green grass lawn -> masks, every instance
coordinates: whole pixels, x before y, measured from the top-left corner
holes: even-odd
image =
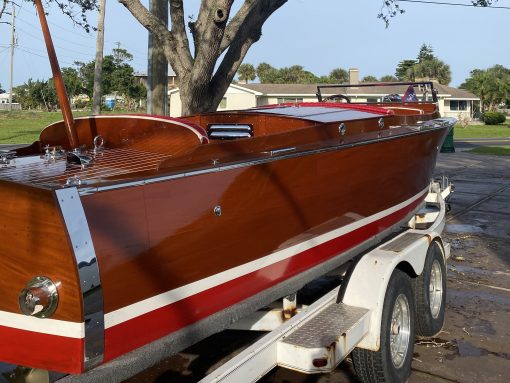
[[[15,111],[11,112],[5,111],[0,111],[0,144],[17,144],[32,143],[38,139],[41,131],[47,126],[54,122],[63,120],[61,112],[23,111]],[[89,115],[90,111],[77,111],[73,113],[74,117],[80,117]],[[117,110],[110,112],[102,112],[105,113],[127,114],[126,111]]]
[[[62,114],[59,112],[22,111],[16,111],[10,112],[4,111],[0,111],[0,144],[14,144],[31,143],[37,140],[41,131],[51,123],[62,120]],[[87,115],[89,112],[74,112],[75,117]]]
[[[506,156],[510,156],[510,146],[490,147],[486,147],[482,146],[480,147],[476,147],[470,150],[469,151],[469,152],[477,154],[493,155]]]
[[[465,128],[458,125],[455,126],[454,135],[454,139],[457,138],[506,138],[510,137],[510,122],[507,120],[506,124],[496,125],[470,125]]]

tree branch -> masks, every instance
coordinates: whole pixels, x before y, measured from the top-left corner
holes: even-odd
[[[243,14],[238,13],[234,19],[239,15],[235,23],[237,26],[235,36],[226,39],[231,39],[228,50],[225,55],[218,69],[211,80],[211,89],[222,88],[226,90],[233,79],[247,52],[253,43],[257,42],[260,38],[262,34],[262,26],[271,15],[275,11],[287,2],[287,0],[254,0],[255,2],[250,7],[248,12]],[[216,92],[222,95],[225,92]]]
[[[182,46],[178,45],[174,36],[168,29],[166,25],[159,19],[150,13],[150,11],[138,0],[119,0],[140,23],[143,26],[150,32],[156,35],[163,47],[167,59],[177,73],[183,73],[192,67],[192,61],[189,55],[185,53],[190,50],[187,46],[185,52],[182,52]]]
[[[235,38],[240,30],[246,28],[246,25],[249,21],[250,14],[258,9],[258,11],[264,19],[264,21],[274,12],[286,3],[288,0],[278,0],[274,1],[260,0],[246,0],[235,16],[231,20],[228,25],[223,36],[220,48],[222,53],[227,49]]]
[[[186,54],[186,62],[192,63],[192,59],[193,61],[189,47],[189,43],[185,28],[185,22],[183,0],[169,0],[170,9],[171,27],[171,32],[175,39],[175,42],[177,46],[177,50],[182,54]]]
[[[236,14],[227,25],[220,48],[223,53],[232,42],[238,32],[240,28],[245,22],[247,17],[253,9],[259,0],[246,0]]]
[[[195,43],[196,49],[195,53],[194,68],[201,68],[192,72],[192,81],[200,81],[204,79],[204,73],[209,81],[212,76],[213,71],[220,53],[219,49],[232,4],[234,0],[203,0],[201,4],[209,3],[209,6],[202,6],[196,26],[196,33],[199,41]],[[205,16],[205,9],[210,9],[206,18]]]
[[[7,4],[7,0],[3,0],[3,3],[1,8],[0,9],[0,18],[1,18],[5,10]]]

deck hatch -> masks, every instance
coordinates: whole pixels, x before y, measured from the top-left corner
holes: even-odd
[[[242,138],[248,138],[253,137],[253,127],[248,124],[209,124],[207,130],[209,139],[213,139],[228,140]]]

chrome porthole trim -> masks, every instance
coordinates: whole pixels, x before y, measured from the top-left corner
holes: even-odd
[[[85,370],[89,370],[103,362],[104,356],[104,324],[103,297],[98,263],[88,224],[77,188],[71,187],[55,191],[56,195],[68,233],[77,266],[83,303],[83,311],[85,331],[84,346],[84,360]]]
[[[25,288],[19,293],[19,306],[23,314],[40,318],[46,318],[51,317],[58,307],[59,297],[57,286],[52,280],[44,276],[37,276],[28,282]]]
[[[384,120],[382,117],[380,119],[379,117],[378,123],[379,129],[383,129],[385,125]]]

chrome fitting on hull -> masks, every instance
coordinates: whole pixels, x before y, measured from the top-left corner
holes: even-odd
[[[43,318],[51,317],[57,308],[59,300],[57,285],[53,281],[46,277],[42,276],[38,276],[27,283],[26,287],[21,292],[19,296],[19,305],[23,314],[36,317]]]

